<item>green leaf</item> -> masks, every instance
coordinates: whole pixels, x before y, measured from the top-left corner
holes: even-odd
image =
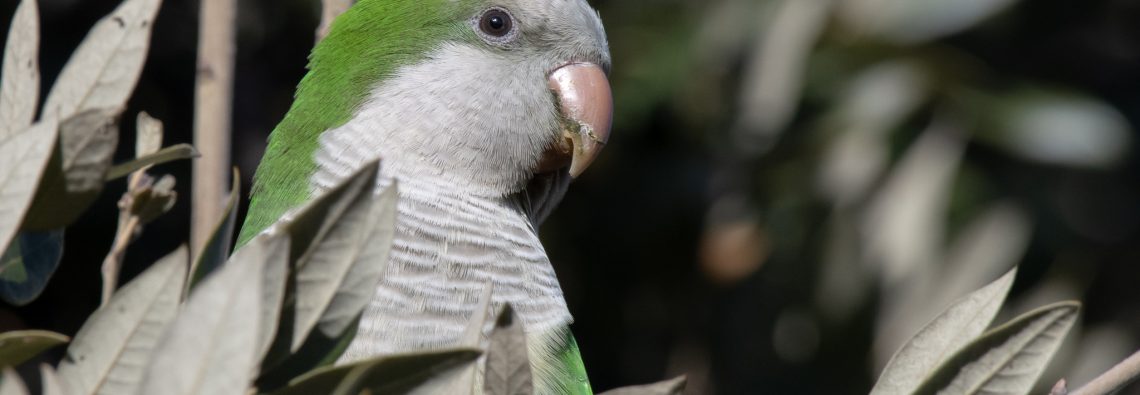
[[[0,381],[0,395],[28,395],[29,393],[24,383],[16,372],[10,368],[5,368],[3,372],[2,381]]]
[[[1077,319],[1081,304],[1074,302],[1062,302],[1043,307],[1021,316],[1004,325],[989,332],[964,348],[944,363],[928,377],[914,393],[919,394],[952,393],[957,394],[1025,394],[1029,392]]]
[[[22,0],[18,6],[10,28],[5,49],[2,70],[0,74],[0,142],[31,125],[34,119],[39,98],[40,76],[38,68],[39,18],[36,0]]]
[[[0,142],[0,247],[6,251],[11,241],[16,234],[26,216],[25,212],[29,209],[45,168],[52,154],[52,150],[58,131],[58,124],[53,121],[46,121],[37,124],[28,129]]]
[[[161,0],[126,0],[110,14],[104,17],[93,27],[62,70],[47,97],[43,112],[43,119],[64,118],[92,109],[122,109],[135,87],[147,56],[152,26]]]
[[[201,156],[194,147],[188,144],[178,144],[176,145],[164,148],[156,152],[127,162],[112,166],[108,171],[106,178],[107,181],[118,179],[126,176],[135,171],[151,166],[179,160],[195,158]]]
[[[64,335],[48,331],[36,330],[23,330],[7,332],[0,334],[0,366],[7,367],[15,367],[54,347],[67,343],[71,339]]]
[[[531,368],[528,354],[529,350],[522,322],[516,315],[510,305],[505,305],[499,314],[495,326],[490,335],[490,344],[487,354],[484,383],[485,394],[523,395],[533,394],[534,390]]]
[[[476,349],[456,349],[426,352],[415,354],[390,355],[339,366],[319,369],[297,378],[289,383],[288,387],[272,393],[276,395],[302,395],[332,393],[336,391],[355,394],[368,390],[374,395],[411,393],[413,389],[434,383],[438,380],[445,379],[458,368],[474,362],[481,353]]]
[[[20,232],[0,258],[0,299],[11,304],[20,306],[34,301],[42,292],[58,267],[63,254],[64,230],[56,230],[47,232]]]
[[[992,321],[1003,303],[1016,275],[1016,267],[994,282],[956,301],[940,315],[924,327],[897,351],[883,371],[871,394],[911,394],[931,372],[956,352],[983,333]]]
[[[45,364],[41,364],[40,369],[42,384],[42,395],[64,395],[66,394],[63,388],[63,385],[58,376],[57,372],[49,365]]]
[[[67,119],[60,125],[58,142],[28,215],[22,227],[28,230],[48,230],[64,228],[74,222],[90,206],[103,190],[105,177],[118,143],[117,111],[96,109],[83,112]]]
[[[191,293],[188,301],[164,335],[155,349],[153,358],[147,366],[140,394],[203,395],[242,395],[250,387],[257,364],[258,338],[261,322],[252,318],[261,315],[262,281],[265,261],[252,260],[241,264],[227,265],[206,279]]]
[[[347,330],[335,337],[324,336],[320,331],[312,331],[299,350],[288,354],[275,347],[281,345],[275,342],[262,363],[262,372],[259,376],[256,383],[257,388],[262,391],[272,391],[285,386],[293,379],[316,369],[333,365],[344,353],[355,338],[359,326],[360,316],[358,316]],[[283,309],[281,321],[289,320],[291,309]],[[284,326],[285,331],[292,328],[288,326]],[[277,334],[282,337],[288,334]]]
[[[653,384],[639,386],[635,386],[619,388],[604,392],[599,395],[682,395],[687,382],[686,376],[681,376],[676,378],[669,380]]]
[[[160,260],[114,294],[108,304],[93,313],[77,334],[58,368],[60,377],[72,395],[103,394],[133,394],[141,383],[143,371],[168,324],[175,318],[186,277],[189,256],[184,246]]]
[[[190,277],[187,287],[188,292],[194,288],[201,280],[224,264],[229,256],[238,208],[238,203],[241,193],[240,175],[236,167],[233,172],[231,191],[221,218],[211,233],[190,272]]]

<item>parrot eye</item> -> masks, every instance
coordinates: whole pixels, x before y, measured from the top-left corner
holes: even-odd
[[[511,16],[505,10],[494,8],[483,13],[479,21],[479,29],[484,33],[495,38],[503,37],[510,33],[513,28],[513,22]]]

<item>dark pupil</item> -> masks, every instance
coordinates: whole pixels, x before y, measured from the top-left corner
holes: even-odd
[[[505,22],[502,16],[496,15],[491,16],[488,22],[489,27],[494,30],[502,30],[505,26]]]

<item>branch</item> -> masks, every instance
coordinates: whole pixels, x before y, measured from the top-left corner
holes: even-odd
[[[320,24],[316,33],[316,42],[322,40],[329,32],[332,23],[335,18],[346,11],[351,6],[355,3],[355,0],[322,0],[322,16]]]
[[[1101,395],[1114,393],[1122,389],[1140,376],[1140,350],[1109,370],[1078,389],[1069,393],[1072,395]]]
[[[201,0],[195,118],[195,145],[202,155],[194,164],[191,244],[195,257],[209,237],[216,219],[222,216],[223,207],[229,183],[230,167],[230,140],[234,68],[236,0]]]

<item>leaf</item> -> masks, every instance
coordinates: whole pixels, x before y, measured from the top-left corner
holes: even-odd
[[[380,200],[385,204],[375,205],[371,192],[379,168],[374,161],[356,173],[344,183],[345,191],[332,205],[311,245],[295,264],[296,280],[296,310],[294,322],[292,349],[297,350],[313,328],[319,324],[324,336],[335,336],[343,331],[368,302],[383,271],[393,232],[395,190],[386,191]],[[305,211],[289,228],[292,235],[296,224],[304,225],[313,211]],[[374,210],[375,206],[384,210]]]
[[[127,210],[130,214],[139,218],[141,224],[146,225],[172,209],[177,200],[177,194],[175,190],[175,178],[169,175],[164,175],[156,182],[148,175],[143,174],[143,184],[126,193],[122,199],[127,199],[128,206]],[[120,206],[125,203],[121,199]]]
[[[646,385],[618,388],[605,392],[599,395],[679,395],[683,394],[687,381],[686,376],[681,376],[676,378],[658,383]]]
[[[77,334],[58,368],[60,377],[71,395],[100,394],[130,394],[135,392],[143,377],[143,371],[149,363],[150,357],[166,327],[176,316],[188,265],[188,249],[184,246],[160,260],[114,294],[108,304],[93,313]]]
[[[42,395],[65,395],[62,382],[60,380],[56,371],[49,365],[45,364],[41,364],[40,369],[40,374],[42,382]]]
[[[15,367],[54,347],[67,343],[71,339],[64,335],[48,331],[36,330],[24,330],[20,331],[11,331],[0,334],[0,366],[7,367]]]
[[[134,89],[146,59],[153,22],[160,5],[161,0],[126,0],[109,15],[101,19],[91,30],[64,67],[47,97],[43,112],[43,119],[63,118],[92,109],[112,109],[121,110]]]
[[[37,124],[26,130],[0,142],[0,247],[6,251],[12,239],[26,216],[25,213],[31,205],[34,194],[49,160],[56,137],[58,124],[53,121],[46,121]]]
[[[1074,302],[1062,302],[1040,308],[1015,319],[1008,323],[987,333],[967,346],[945,362],[915,390],[915,394],[931,394],[943,392],[959,394],[1025,394],[1029,392],[1077,319],[1081,304]]]
[[[2,381],[0,381],[0,395],[28,395],[29,393],[24,383],[16,372],[10,368],[4,368]]]
[[[259,323],[258,348],[257,357],[262,357],[268,350],[276,333],[283,301],[288,273],[288,262],[289,240],[287,235],[271,234],[263,234],[253,239],[230,257],[225,265],[245,265],[261,262],[264,266],[262,280],[261,309]]]
[[[233,172],[231,191],[224,210],[224,214],[211,233],[190,272],[190,276],[187,287],[188,292],[194,288],[201,280],[224,264],[229,256],[238,208],[238,203],[241,193],[240,175],[236,167]]]
[[[106,180],[109,181],[124,177],[135,171],[151,166],[179,160],[194,158],[200,156],[194,147],[188,144],[180,144],[164,148],[152,154],[141,157],[131,161],[112,166],[107,173]]]
[[[0,142],[31,125],[34,119],[39,98],[40,76],[38,68],[39,20],[37,5],[35,0],[22,0],[17,9],[10,28],[4,54],[3,67],[0,73]]]
[[[331,393],[350,378],[346,386],[369,391],[374,395],[411,393],[411,389],[433,382],[458,367],[473,363],[481,353],[473,348],[448,350],[431,351],[415,354],[388,355],[344,365],[318,369],[292,380],[287,387],[271,393],[275,395],[302,395]],[[350,376],[354,371],[358,373]]]
[[[965,0],[951,1],[929,0],[852,0],[838,3],[843,7],[840,14],[842,21],[857,33],[870,35],[897,44],[917,44],[960,32],[971,28],[1015,4],[1018,0]]]
[[[885,367],[871,394],[909,394],[915,390],[925,377],[952,355],[984,332],[998,312],[1003,303],[1016,275],[1016,267],[994,282],[958,300],[923,328],[898,350]]]
[[[1039,89],[1028,89],[996,98],[994,105],[983,107],[998,134],[992,137],[998,145],[1023,158],[1045,164],[1097,169],[1111,168],[1127,158],[1132,141],[1132,130],[1126,117],[1110,105],[1098,99],[1077,94]]]
[[[373,198],[371,193],[366,194],[367,199],[372,199],[371,212],[364,217],[364,221],[371,223],[371,232],[364,235],[363,243],[331,297],[319,319],[318,327],[326,336],[344,332],[353,321],[366,307],[374,294],[375,290],[386,270],[389,255],[395,232],[398,185],[394,183],[381,193],[379,197]],[[311,262],[304,266],[298,274],[299,296],[304,296],[302,287],[305,283],[303,276],[320,269]],[[345,215],[352,215],[352,211],[346,211]]]
[[[490,344],[487,354],[484,383],[485,394],[521,395],[533,394],[534,390],[526,336],[523,330],[523,325],[509,304],[504,306],[497,318],[495,327],[490,334]]]
[[[35,230],[48,230],[65,228],[79,218],[102,192],[106,174],[118,143],[118,130],[115,120],[117,112],[108,110],[96,109],[81,113],[67,119],[60,125],[58,144],[48,165],[27,218],[24,223],[24,229]]]
[[[260,325],[256,320],[252,325],[249,318],[261,315],[262,282],[264,261],[253,260],[239,265],[227,265],[205,280],[190,295],[189,300],[159,342],[152,361],[148,364],[140,393],[182,395],[199,394],[208,395],[243,395],[252,381],[257,362],[258,340]]]
[[[28,304],[38,298],[57,269],[63,254],[64,230],[56,230],[45,232],[37,232],[31,231],[19,233],[13,242],[0,258],[0,298],[8,303],[20,306]]]
[[[163,141],[164,129],[163,123],[159,120],[152,117],[145,112],[141,112],[137,115],[136,122],[136,144],[135,157],[140,158],[154,154],[161,149]]]

